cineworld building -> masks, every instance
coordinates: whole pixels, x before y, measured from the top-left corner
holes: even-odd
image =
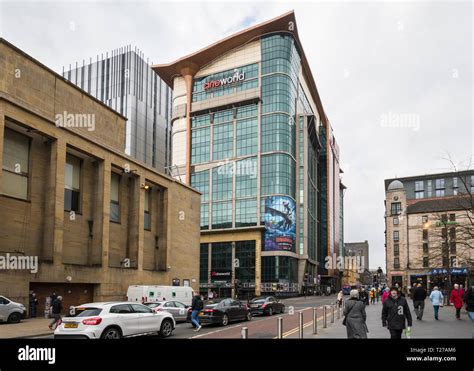
[[[234,295],[243,298],[265,294],[289,296],[305,293],[313,294],[319,286],[329,285],[339,289],[341,273],[325,265],[325,257],[341,253],[343,240],[343,192],[345,188],[341,181],[339,162],[339,149],[323,107],[307,60],[298,36],[295,14],[290,12],[237,33],[171,63],[152,66],[154,70],[173,90],[172,115],[172,176],[201,191],[200,290],[205,295],[212,291],[221,297]]]

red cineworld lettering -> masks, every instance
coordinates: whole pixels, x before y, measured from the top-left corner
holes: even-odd
[[[231,84],[233,84],[244,80],[245,78],[245,74],[244,72],[240,72],[237,70],[235,70],[233,75],[220,79],[216,80],[212,80],[204,83],[203,87],[205,91],[206,90],[216,88],[220,86]]]

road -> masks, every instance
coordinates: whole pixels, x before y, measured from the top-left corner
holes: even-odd
[[[225,327],[214,325],[204,325],[200,332],[196,333],[189,323],[178,323],[175,330],[170,338],[174,339],[179,338],[191,338],[195,339],[206,338],[240,338],[242,327],[248,327],[248,338],[267,338],[269,339],[277,337],[277,317],[283,316],[283,337],[290,338],[298,336],[299,316],[299,312],[303,312],[303,317],[305,328],[312,325],[312,307],[318,307],[318,317],[321,318],[323,311],[322,306],[335,303],[336,299],[335,295],[330,296],[313,296],[284,299],[282,301],[285,305],[285,313],[281,315],[265,316],[256,316],[250,321],[232,323]],[[47,336],[41,336],[36,338],[50,339],[54,336],[49,335]]]

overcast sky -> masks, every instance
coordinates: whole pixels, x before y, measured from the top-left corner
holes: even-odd
[[[370,268],[385,267],[384,240],[384,178],[449,171],[448,154],[462,168],[472,158],[474,144],[473,121],[473,6],[471,2],[444,1],[440,2],[359,2],[343,1],[319,2],[249,1],[236,2],[222,1],[197,2],[95,1],[0,1],[0,35],[46,65],[60,73],[63,66],[130,44],[139,48],[155,63],[170,62],[246,27],[270,19],[294,8],[296,14],[298,31],[321,97],[341,150],[341,164],[344,171],[343,180],[347,188],[345,200],[345,242],[370,241]]]

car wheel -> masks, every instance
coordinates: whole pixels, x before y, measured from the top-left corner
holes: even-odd
[[[224,314],[222,320],[221,324],[223,325],[221,326],[227,326],[229,322],[229,318],[227,314]]]
[[[19,323],[21,320],[21,315],[19,313],[15,312],[13,313],[11,313],[8,318],[8,323]]]
[[[246,321],[248,321],[252,320],[252,316],[251,312],[248,312],[246,316]]]
[[[101,339],[120,339],[122,336],[121,332],[118,328],[114,327],[109,327],[104,330],[101,336]]]
[[[168,337],[172,334],[173,330],[173,325],[171,320],[167,319],[164,319],[161,325],[160,332],[160,336],[163,337]]]
[[[272,316],[273,314],[273,309],[270,307],[267,312],[268,316]]]

